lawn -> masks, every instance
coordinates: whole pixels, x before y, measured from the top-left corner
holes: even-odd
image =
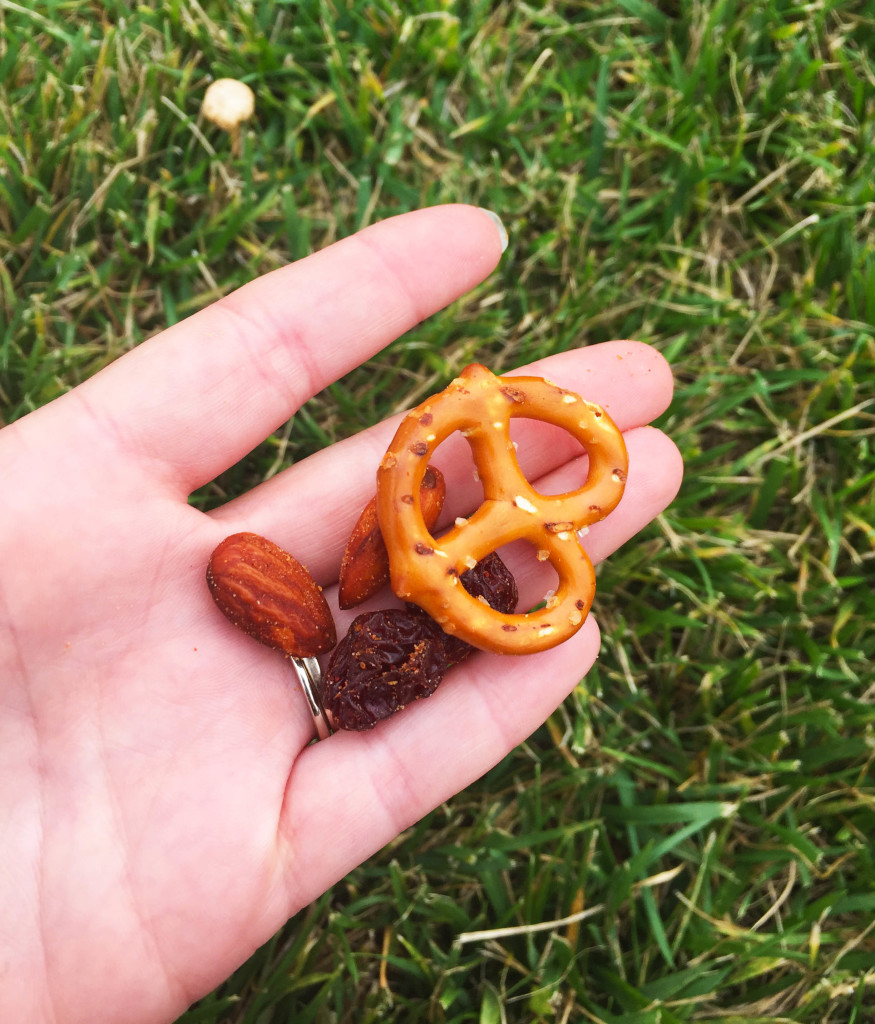
[[[599,664],[548,722],[482,780],[435,811],[298,916],[179,1024],[603,1022],[607,1024],[864,1024],[875,1020],[875,598],[875,13],[867,2],[744,0],[495,3],[430,0],[362,2],[0,0],[0,424],[45,404],[158,330],[260,274],[396,212],[447,201],[473,202],[500,212],[511,238],[499,269],[484,285],[312,400],[298,417],[191,500],[210,509],[286,466],[439,388],[474,357],[499,372],[553,352],[619,337],[654,344],[675,366],[677,398],[661,424],[685,454],[686,484],[672,508],[600,570],[596,610],[605,638]],[[198,115],[211,78],[242,78],[256,93],[256,114],[237,145]]]

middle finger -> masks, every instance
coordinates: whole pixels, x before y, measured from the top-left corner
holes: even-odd
[[[401,417],[394,417],[314,455],[210,514],[230,533],[245,529],[265,535],[294,554],[322,584],[334,583],[347,538],[360,511],[375,492],[376,470]],[[671,372],[662,356],[649,346],[633,342],[612,342],[554,356],[518,371],[545,376],[603,406],[623,431],[645,424],[663,412],[671,399]],[[580,446],[570,435],[523,417],[514,423],[520,462],[530,479],[540,478],[579,456]],[[452,436],[437,450],[434,460],[447,477],[447,513],[452,516],[469,512],[481,492],[471,473],[472,462],[465,442]]]

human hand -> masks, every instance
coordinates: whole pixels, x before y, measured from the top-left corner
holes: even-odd
[[[449,674],[435,695],[365,734],[340,733],[312,746],[312,717],[284,659],[237,631],[216,611],[203,575],[212,548],[229,533],[246,530],[268,536],[308,567],[330,596],[351,522],[373,492],[375,468],[394,428],[384,423],[306,460],[208,515],[187,504],[189,494],[240,459],[313,394],[490,274],[499,259],[500,242],[492,221],[472,207],[440,207],[394,218],[258,280],[140,346],[61,399],[0,431],[0,814],[3,842],[0,882],[0,1020],[168,1022],[228,975],[292,915],[415,820],[489,769],[547,718],[591,666],[600,643],[593,616],[570,642],[526,659],[478,654]],[[629,539],[671,501],[680,481],[680,461],[671,441],[647,425],[670,401],[671,376],[661,356],[644,345],[617,342],[562,354],[528,368],[604,405],[625,433],[631,461],[626,493],[618,509],[586,537],[596,562]],[[528,464],[552,486],[581,477],[570,450],[535,426],[527,437]],[[463,501],[466,486],[448,466],[448,503]],[[522,578],[521,591],[537,595],[539,580]],[[340,636],[349,616],[337,615]]]

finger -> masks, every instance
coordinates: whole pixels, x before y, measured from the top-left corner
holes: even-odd
[[[338,734],[304,752],[289,779],[280,828],[285,854],[295,865],[289,898],[296,906],[308,901],[423,815],[484,773],[534,730],[559,705],[591,665],[598,652],[598,631],[592,616],[571,640],[541,654],[520,658],[479,653],[450,673],[434,695],[364,734]],[[631,512],[605,543],[616,545],[630,539],[628,532],[661,512],[679,484],[680,467],[675,447],[658,431],[646,431],[650,455],[662,471],[642,473],[634,486]],[[332,842],[327,846],[320,839],[326,820],[332,824]]]
[[[582,532],[582,543],[594,565],[604,560],[630,538],[634,538],[653,518],[655,508],[661,510],[669,506],[677,494],[683,475],[683,464],[678,448],[660,431],[651,427],[640,427],[625,433],[625,439],[629,456],[629,469],[623,496],[616,508],[604,519]],[[558,577],[550,563],[538,560],[534,546],[526,542],[516,542],[498,552],[513,574],[519,590],[519,610],[530,610],[557,587]],[[580,485],[581,480],[586,478],[586,458],[579,458],[535,481],[536,488],[546,493],[562,493]],[[343,628],[342,620],[337,624]]]
[[[343,550],[356,518],[375,490],[376,469],[401,417],[395,417],[303,461],[213,513],[228,534],[245,528],[264,535],[292,551],[323,583],[334,581]],[[670,367],[654,348],[637,342],[618,341],[563,353],[522,368],[519,372],[546,376],[606,408],[621,429],[626,430],[650,422],[669,407],[673,385]],[[565,432],[531,420],[514,421],[519,460],[529,478],[534,480],[580,454],[580,445]],[[469,512],[479,493],[473,477],[473,465],[467,445],[460,438],[450,438],[436,453],[435,460],[447,477],[447,519]]]
[[[237,461],[287,419],[308,398],[488,276],[499,260],[502,244],[495,221],[481,209],[443,205],[383,221],[298,262],[261,277],[135,349],[76,390],[95,420],[127,450],[187,494]]]
[[[677,493],[683,477],[683,463],[676,446],[660,431],[651,427],[642,427],[628,431],[625,437],[629,458],[629,469],[623,497],[614,511],[602,521],[590,527],[581,539],[593,564],[598,564],[648,525],[654,514],[670,505]],[[519,611],[529,610],[556,588],[558,577],[551,565],[538,559],[534,548],[526,542],[520,541],[501,548],[499,553],[514,575],[519,591]],[[579,485],[586,475],[585,459],[577,459],[533,482],[543,492],[559,493]],[[386,606],[393,602],[391,593],[386,589],[364,604],[346,611],[337,609],[334,587],[325,592],[331,603],[339,637],[343,635],[354,617],[362,611]]]
[[[636,535],[660,512],[671,504],[677,494],[683,479],[683,460],[675,444],[658,429],[645,426],[626,432],[624,437],[629,457],[628,474],[623,496],[615,509],[604,519],[588,528],[583,537],[584,546],[594,564],[598,564]],[[569,463],[536,482],[545,493],[561,493],[579,485],[585,474],[581,466],[584,458]]]
[[[284,803],[281,824],[283,850],[292,869],[287,875],[291,910],[306,904],[416,821],[489,770],[536,729],[568,695],[593,664],[599,648],[599,634],[592,617],[570,641],[543,654],[521,658],[479,654],[449,673],[435,694],[367,733],[339,733],[307,750],[298,761]],[[326,821],[331,823],[331,844],[315,841]]]
[[[676,495],[682,476],[682,460],[674,444],[657,429],[646,427],[631,431],[626,436],[630,459],[629,473],[623,499],[611,515],[591,528],[585,539],[585,545],[592,560],[596,564],[638,533],[660,510],[668,506]],[[520,593],[519,610],[526,610],[534,605],[556,586],[555,572],[535,557],[527,544],[500,551],[513,573]],[[240,665],[232,668],[232,674],[241,676],[252,672],[253,659],[260,659],[254,676],[263,678],[276,668],[274,654],[246,640],[244,651],[238,631],[227,623],[227,630],[228,658],[240,658]],[[313,726],[310,714],[299,694],[289,699],[289,669],[285,666],[277,675],[279,688],[288,704],[283,714],[292,726],[293,746],[297,749],[312,737]],[[401,605],[387,588],[360,606],[345,610],[338,609],[336,587],[327,587],[324,593],[330,605],[339,637],[344,636],[352,620],[364,611]],[[564,487],[572,476],[579,476],[580,468],[569,464],[536,484]],[[507,658],[501,664],[514,662],[514,658]]]

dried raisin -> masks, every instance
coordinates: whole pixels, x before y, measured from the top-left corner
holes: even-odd
[[[414,700],[428,696],[437,688],[447,664],[441,639],[442,631],[426,613],[419,609],[391,609],[360,614],[353,622],[348,632],[332,654],[322,681],[321,694],[323,705],[339,729],[364,730],[402,709]]]
[[[461,584],[472,596],[482,598],[494,609],[504,614],[514,613],[518,602],[518,592],[513,575],[497,553],[493,552],[483,558],[471,569],[463,573],[460,577]],[[463,640],[442,631],[445,654],[449,666],[459,663],[471,654],[475,648]]]
[[[372,728],[379,721],[396,713],[413,701],[429,696],[437,687],[447,669],[465,659],[474,649],[470,644],[446,633],[418,606],[408,603],[405,609],[393,609],[364,613],[354,619],[346,635],[331,656],[321,684],[322,703],[337,728],[358,731]],[[492,553],[461,575],[460,582],[474,597],[482,597],[495,609],[506,614],[515,611],[518,599],[517,589],[513,576],[497,554]]]

